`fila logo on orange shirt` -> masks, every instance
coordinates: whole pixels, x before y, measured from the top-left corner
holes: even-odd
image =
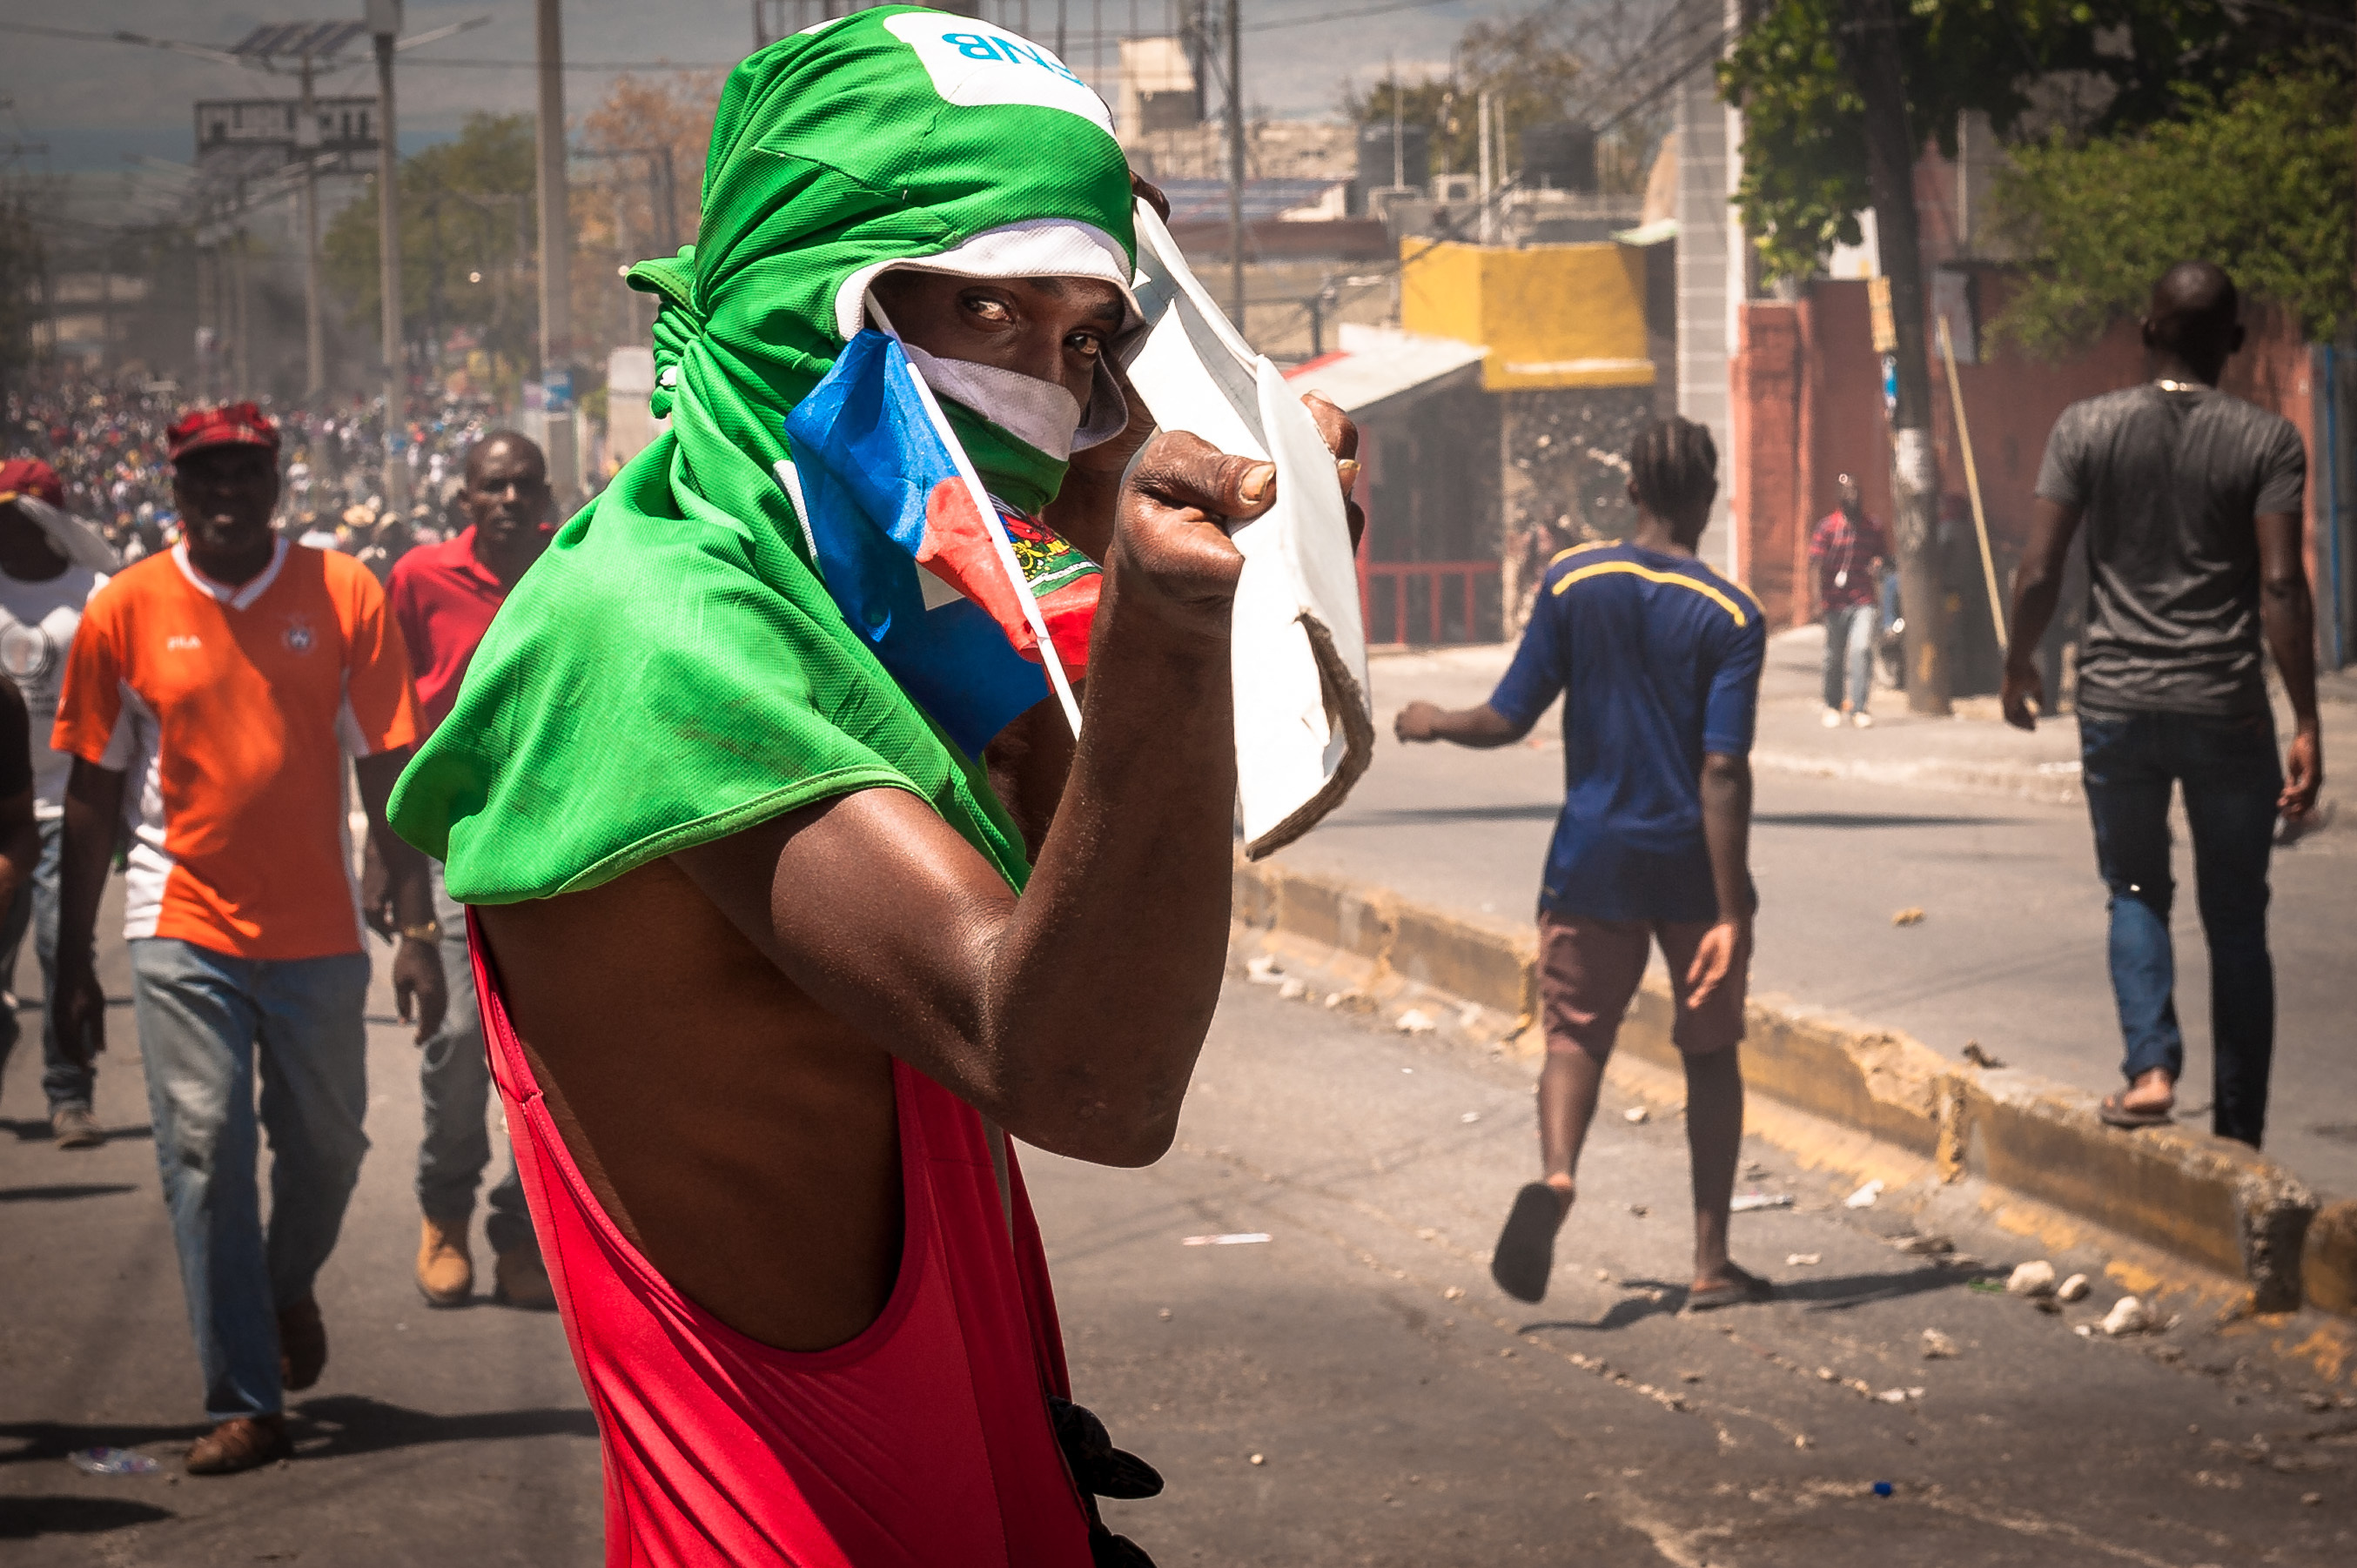
[[[301,654],[308,652],[316,643],[315,633],[304,617],[290,616],[282,635],[284,645],[292,652]]]
[[[200,638],[194,634],[176,634],[167,638],[166,646],[167,650],[178,651],[200,650],[202,646]]]

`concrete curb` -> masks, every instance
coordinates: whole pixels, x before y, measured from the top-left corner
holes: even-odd
[[[1996,794],[2049,804],[2079,804],[2083,799],[2081,765],[2076,761],[2038,763],[2018,762],[1980,762],[1944,758],[1910,760],[1869,757],[1843,757],[1758,746],[1751,758],[1755,767],[1795,775],[1907,788]]]
[[[2096,1119],[2096,1096],[2013,1070],[1984,1070],[1952,1061],[1910,1037],[1765,996],[1749,1005],[1746,1076],[1750,1091],[1828,1129],[1862,1136],[1949,1182],[1964,1176],[2247,1286],[2249,1311],[2273,1315],[2302,1305],[2357,1317],[2357,1201],[2325,1206],[2288,1170],[2242,1145],[2177,1126],[2122,1133]],[[1242,935],[1310,957],[1351,984],[1327,1003],[1368,1010],[1388,1000],[1416,996],[1465,1007],[1461,1033],[1499,1047],[1536,1051],[1536,933],[1529,927],[1432,910],[1375,889],[1265,862],[1235,866],[1233,909]],[[1681,1070],[1670,1034],[1673,1001],[1651,976],[1622,1028],[1619,1052],[1657,1073]]]

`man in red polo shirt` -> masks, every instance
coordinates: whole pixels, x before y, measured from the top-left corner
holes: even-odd
[[[406,642],[418,693],[423,739],[449,714],[469,660],[505,596],[553,538],[544,458],[532,440],[511,431],[484,436],[468,456],[457,500],[470,525],[450,541],[410,551],[394,565],[389,585],[391,607]],[[467,1234],[477,1189],[492,1152],[487,1131],[488,1065],[466,940],[465,910],[448,897],[439,864],[429,863],[451,1001],[441,1029],[421,1042],[422,1135],[415,1187],[424,1219],[415,1283],[430,1305],[455,1306],[469,1299],[474,1280]],[[545,1309],[554,1305],[511,1150],[503,1176],[489,1192],[485,1235],[495,1255],[495,1299],[512,1305]],[[378,886],[372,859],[368,908],[371,925],[389,937],[395,928],[393,910]]]

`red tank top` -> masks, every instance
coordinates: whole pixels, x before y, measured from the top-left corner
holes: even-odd
[[[813,1354],[778,1350],[732,1330],[669,1284],[606,1216],[561,1139],[512,1028],[472,913],[468,933],[490,1053],[544,1257],[602,1440],[608,1568],[726,1563],[737,1568],[1089,1568],[1089,1525],[1051,1428],[1048,1397],[1069,1398],[1069,1383],[1040,1242],[1010,1150],[1011,1240],[978,1113],[922,1074],[896,1059],[893,1071],[906,1214],[899,1279],[878,1319],[846,1344]]]

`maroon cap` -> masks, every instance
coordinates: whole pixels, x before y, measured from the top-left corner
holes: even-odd
[[[64,493],[60,478],[49,465],[37,458],[16,458],[0,464],[0,505],[12,501],[21,495],[30,495],[61,509],[64,504]]]
[[[203,448],[229,445],[247,445],[265,447],[274,454],[280,446],[279,430],[253,402],[242,403],[191,411],[169,429],[167,435],[169,458],[176,463],[188,454]]]

